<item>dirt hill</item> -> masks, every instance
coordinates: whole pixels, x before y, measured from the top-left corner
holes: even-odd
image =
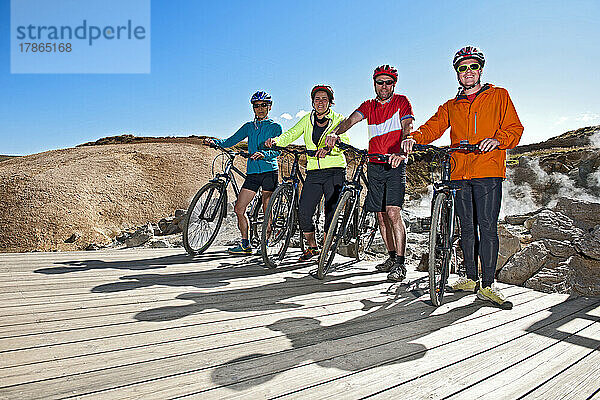
[[[101,243],[106,242],[126,227],[159,219],[172,214],[173,210],[187,207],[188,202],[210,173],[211,163],[217,151],[192,143],[142,143],[79,147],[46,152],[7,160],[0,163],[0,217],[2,228],[0,232],[0,251],[65,250],[81,249],[91,242]],[[73,244],[63,243],[75,231],[82,236]]]
[[[124,135],[100,139],[77,147],[6,159],[0,162],[0,252],[70,250],[84,249],[89,243],[107,243],[124,229],[160,219],[173,213],[175,209],[186,208],[193,195],[211,177],[211,165],[218,152],[201,145],[202,136],[181,137],[147,138]],[[421,192],[428,182],[427,153],[413,156],[407,177],[410,193]],[[576,143],[589,142],[590,132],[599,132],[600,126],[571,132],[563,141],[556,141],[560,137],[549,139],[559,148],[572,146],[574,136],[581,138]],[[534,148],[531,144],[526,151],[514,150],[514,157],[529,156],[543,150],[543,157],[555,156],[552,146]],[[567,164],[572,168],[577,165],[578,157],[570,155]],[[74,233],[81,235],[73,244],[64,242]],[[239,166],[243,166],[244,160],[239,159]]]

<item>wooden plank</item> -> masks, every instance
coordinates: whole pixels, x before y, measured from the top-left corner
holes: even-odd
[[[165,375],[161,378],[160,388],[149,392],[142,381],[121,388],[117,391],[106,391],[106,398],[116,394],[125,397],[137,395],[153,395],[158,398],[166,398],[202,390],[202,397],[217,398],[239,391],[245,396],[252,398],[265,398],[289,388],[305,387],[315,380],[323,378],[323,365],[327,366],[331,359],[354,359],[354,354],[359,354],[358,360],[351,361],[358,363],[370,362],[366,354],[373,356],[373,349],[386,349],[384,357],[391,353],[414,352],[415,348],[408,343],[408,338],[422,336],[439,330],[440,325],[447,326],[450,322],[446,315],[438,315],[408,323],[398,324],[393,318],[401,318],[400,308],[408,307],[409,300],[405,299],[401,304],[383,311],[385,316],[382,329],[374,329],[374,323],[370,318],[354,319],[327,327],[317,327],[315,332],[314,320],[304,318],[280,321],[270,329],[284,330],[287,336],[292,335],[292,348],[286,351],[273,353],[270,346],[263,348],[255,346],[245,352],[236,351],[229,354],[221,354],[222,364],[215,368],[181,371],[177,374]],[[497,314],[498,310],[485,307],[483,311],[479,306],[467,303],[452,317],[453,321],[466,317],[471,323],[461,323],[465,329],[477,330],[479,323],[472,321],[486,318],[486,312]],[[249,381],[269,384],[257,389]],[[327,368],[325,376],[330,374],[332,368]],[[341,332],[347,332],[347,336],[340,338]],[[295,334],[291,332],[294,328],[300,330]],[[285,377],[283,382],[278,381],[281,377]],[[102,393],[94,393],[95,398]],[[292,326],[280,327],[283,324]],[[417,346],[420,351],[423,346]],[[484,315],[477,315],[480,311]]]
[[[595,309],[583,310],[555,323],[536,330],[527,329],[525,334],[511,341],[503,341],[499,338],[489,344],[489,348],[479,353],[438,368],[419,378],[380,393],[376,398],[387,398],[401,395],[410,398],[419,398],[456,399],[490,397],[495,398],[518,398],[540,382],[558,372],[565,366],[589,353],[590,349],[583,346],[572,346],[579,341],[577,337],[600,339],[600,322],[580,317],[599,310],[599,305]],[[587,395],[593,391],[588,387]]]
[[[76,381],[81,387],[70,384],[70,390],[74,390],[79,393],[94,389],[103,390],[109,389],[116,379],[124,384],[132,380],[135,382],[140,380],[140,376],[144,377],[143,381],[150,379],[159,379],[166,375],[176,375],[186,371],[194,371],[200,369],[207,370],[201,367],[207,362],[218,365],[227,357],[234,357],[241,352],[237,348],[229,348],[226,353],[221,350],[214,352],[203,352],[199,354],[189,354],[177,355],[168,359],[146,362],[140,365],[122,367],[106,370],[81,374],[76,376],[63,378],[50,381],[38,382],[18,386],[22,392],[32,394],[42,389],[50,393],[61,392],[65,380]],[[276,346],[272,343],[256,343],[251,347],[258,350],[271,351]],[[395,321],[385,317],[382,322],[385,329],[389,329],[389,324]],[[368,333],[373,327],[373,323],[362,326]],[[286,350],[289,346],[286,339],[280,343]],[[376,334],[379,337],[383,337],[388,340],[389,335]],[[416,310],[416,316],[420,318],[421,310]],[[419,302],[414,305],[421,308],[423,303]],[[99,382],[98,376],[103,376],[104,380]],[[402,314],[398,314],[396,318],[402,318]],[[336,336],[339,333],[331,331]],[[210,373],[207,373],[208,377],[210,380]],[[344,350],[349,351],[344,346]]]
[[[264,314],[259,317],[239,319],[232,321],[223,321],[217,320],[212,324],[196,325],[148,330],[140,332],[132,331],[124,335],[121,327],[111,331],[103,331],[99,337],[82,336],[78,341],[71,334],[66,344],[63,337],[55,336],[55,342],[47,335],[42,336],[39,341],[34,342],[35,346],[21,350],[4,351],[0,363],[0,379],[6,378],[16,370],[14,366],[26,364],[26,368],[17,369],[22,372],[27,372],[27,368],[31,368],[31,363],[35,364],[34,368],[43,368],[43,361],[52,362],[59,360],[68,360],[72,354],[78,355],[72,362],[79,363],[89,367],[95,364],[106,366],[110,361],[110,357],[131,359],[133,355],[105,354],[129,351],[139,351],[147,357],[159,357],[158,353],[162,351],[168,352],[179,346],[184,346],[190,341],[194,350],[212,348],[217,342],[219,347],[261,339],[261,329],[282,318],[282,314]],[[341,304],[338,308],[326,304],[311,308],[292,309],[283,316],[290,318],[303,316],[315,318],[327,316],[337,319],[351,318],[364,313],[362,304],[357,296],[350,304]],[[23,349],[23,343],[14,339],[13,344]],[[0,343],[2,348],[12,349],[9,343]],[[68,366],[70,361],[65,361],[62,366]],[[372,300],[384,300],[383,296]]]
[[[524,329],[540,319],[549,316],[550,322],[573,312],[568,306],[556,313],[549,313],[549,306],[555,305],[546,298],[540,302],[546,305],[545,311],[531,312],[531,304],[527,307],[516,306],[511,312],[497,312],[466,324],[448,324],[448,320],[432,326],[440,328],[427,335],[408,338],[398,335],[400,339],[374,354],[373,348],[352,352],[340,361],[337,357],[318,364],[325,368],[315,368],[312,362],[290,371],[271,373],[269,385],[260,385],[261,380],[265,381],[264,377],[252,377],[239,387],[244,387],[244,391],[235,390],[234,376],[239,379],[241,367],[231,370],[229,387],[223,387],[207,393],[214,398],[243,396],[270,397],[287,393],[284,397],[299,398],[335,398],[352,393],[353,398],[371,395],[399,383],[415,379],[438,366],[449,364],[459,358],[463,358],[487,349],[490,342],[499,338],[509,341],[522,334]],[[432,325],[430,317],[417,323]],[[580,301],[570,306],[582,307],[588,305]],[[303,376],[302,381],[298,383],[297,376]],[[343,364],[351,367],[340,368]],[[282,394],[281,388],[285,388]]]

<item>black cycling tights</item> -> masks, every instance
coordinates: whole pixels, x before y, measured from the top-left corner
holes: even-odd
[[[478,254],[481,259],[482,265],[482,287],[490,286],[494,282],[499,246],[497,227],[502,195],[502,178],[490,177],[492,178],[476,178],[469,180],[462,180],[452,181],[454,187],[458,189],[455,196],[456,212],[460,220],[461,236],[461,246],[463,253],[467,277],[476,281],[478,277],[478,272],[476,260]]]
[[[327,168],[329,169],[312,170],[308,171],[306,176],[299,202],[298,218],[301,230],[306,233],[311,232],[315,232],[315,227],[313,221],[313,216],[320,201],[323,196],[325,197],[324,212],[325,210],[325,233],[326,233],[332,220],[335,209],[345,178],[345,168]]]

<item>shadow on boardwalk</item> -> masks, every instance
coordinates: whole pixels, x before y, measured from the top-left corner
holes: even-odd
[[[315,318],[307,317],[284,318],[267,326],[270,330],[283,333],[291,343],[291,349],[269,353],[254,353],[228,361],[215,369],[212,374],[212,380],[219,388],[224,386],[236,390],[245,390],[273,379],[276,375],[310,364],[316,364],[325,368],[334,368],[349,372],[333,373],[337,375],[345,375],[390,364],[407,362],[423,357],[428,350],[418,339],[453,323],[474,313],[486,304],[478,301],[454,308],[443,314],[432,315],[436,309],[418,298],[423,294],[418,291],[408,291],[405,284],[397,286],[396,292],[391,292],[388,300],[381,302],[363,300],[363,310],[370,312],[337,324],[329,325]],[[318,381],[325,379],[317,376],[312,378]],[[327,378],[333,374],[327,373]],[[380,375],[385,378],[385,372]],[[460,298],[465,294],[454,297]]]
[[[67,261],[59,263],[66,265],[61,267],[53,267],[37,269],[33,272],[42,274],[53,275],[104,269],[141,270],[166,268],[171,265],[195,262],[205,262],[223,259],[225,252],[208,252],[199,256],[191,257],[185,253],[161,257],[141,259],[130,261],[106,261],[97,259],[93,260],[83,260]]]
[[[280,281],[255,287],[245,287],[237,289],[205,293],[184,293],[175,297],[180,300],[189,300],[194,302],[193,304],[161,307],[140,312],[135,317],[138,321],[164,321],[178,319],[210,309],[231,312],[244,312],[282,310],[301,307],[303,305],[289,300],[301,296],[321,293],[324,297],[335,296],[335,292],[353,289],[368,288],[382,283],[383,275],[378,277],[370,271],[366,272],[357,272],[330,278],[326,284],[308,275],[297,278],[293,277],[285,277]],[[182,274],[185,276],[163,276],[165,285],[172,285],[174,279],[182,279],[186,286],[194,284],[188,280],[190,274]],[[337,280],[362,277],[364,276],[374,276],[371,280],[354,283],[350,282],[335,282]],[[206,281],[195,275],[192,279],[199,278],[202,285],[206,285]],[[264,269],[261,274],[256,275],[265,276]],[[248,277],[247,272],[243,277]]]
[[[533,332],[539,334],[543,331],[545,336],[552,337],[560,336],[561,327],[566,326],[574,319],[583,319],[592,324],[600,322],[600,316],[596,315],[598,312],[597,308],[600,307],[600,298],[596,297],[588,298],[581,298],[578,296],[570,296],[567,300],[550,308],[551,314],[547,317],[536,322],[526,329],[529,332]],[[563,318],[564,322],[553,331],[539,329],[548,325],[548,321],[552,321],[554,318],[553,313],[560,313],[568,306],[570,301],[573,301],[577,299],[584,299],[590,304],[582,310],[576,309],[570,314]],[[586,337],[573,333],[563,339],[566,342],[594,350],[600,350],[600,340],[594,339],[590,337]],[[563,332],[570,332],[568,328]]]
[[[215,268],[201,271],[170,274],[150,274],[130,275],[119,277],[121,281],[97,286],[92,289],[92,293],[109,293],[140,289],[153,286],[178,287],[217,288],[229,285],[232,280],[262,277],[306,267],[306,264],[298,263],[288,264],[276,269],[266,269],[259,257],[244,257],[222,262]],[[205,255],[193,258],[195,262],[206,262],[220,260],[227,256],[220,253],[215,255]],[[140,260],[144,262],[159,262],[166,257],[149,260]],[[127,263],[120,263],[127,267],[132,267]],[[177,255],[171,257],[186,257]]]

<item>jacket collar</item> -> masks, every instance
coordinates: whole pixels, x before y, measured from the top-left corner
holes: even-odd
[[[460,87],[457,94],[455,98],[455,101],[466,99],[468,99],[467,95],[464,94],[464,88]],[[492,88],[494,86],[486,82],[482,87],[476,94],[476,98],[478,96],[485,91]]]
[[[327,112],[326,118],[333,122],[334,117],[334,113],[330,106],[328,113]],[[314,109],[313,109],[310,114],[310,122],[314,127],[314,122],[316,117],[316,113]]]

